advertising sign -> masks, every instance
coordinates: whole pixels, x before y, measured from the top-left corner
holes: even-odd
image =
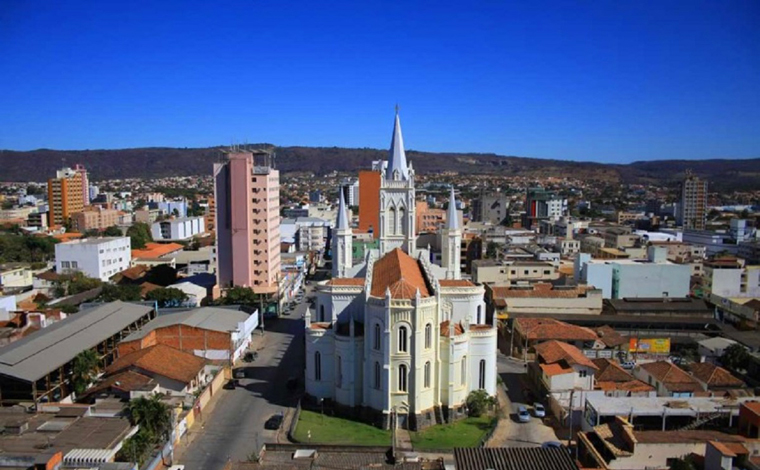
[[[631,338],[629,344],[629,352],[634,353],[657,354],[670,354],[670,338],[649,338],[643,339]]]

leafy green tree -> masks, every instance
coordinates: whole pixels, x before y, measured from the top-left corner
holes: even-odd
[[[750,356],[746,348],[739,344],[733,344],[724,350],[724,352],[720,357],[721,364],[729,369],[735,370],[747,368],[749,362]]]
[[[72,386],[77,395],[81,395],[92,381],[97,373],[99,362],[99,358],[96,351],[90,349],[86,349],[81,352],[74,358],[72,366],[71,379]]]
[[[130,420],[134,425],[138,425],[147,431],[153,436],[158,439],[169,437],[168,436],[172,426],[172,415],[171,410],[167,404],[161,400],[161,395],[157,394],[153,394],[149,398],[141,397],[132,400],[125,406],[125,410]]]
[[[84,274],[78,273],[72,275],[68,282],[67,295],[73,295],[85,292],[100,287],[104,283],[99,279],[86,277]]]
[[[131,247],[134,249],[138,249],[145,248],[146,244],[153,241],[150,227],[148,224],[141,222],[136,222],[131,226],[130,226],[125,234],[131,238]]]
[[[693,460],[690,456],[685,456],[687,457],[675,459],[669,466],[669,470],[697,470],[697,466],[695,464]]]
[[[112,227],[108,227],[103,231],[103,235],[108,237],[123,236],[123,232],[122,231],[119,227],[115,226],[110,226]]]
[[[489,408],[495,404],[495,399],[488,395],[486,391],[481,389],[470,392],[466,400],[466,403],[468,411],[468,415],[472,417],[478,417],[484,414]]]
[[[169,287],[167,288],[157,288],[147,293],[146,300],[156,301],[159,308],[181,307],[188,299],[188,295],[179,289]]]
[[[258,305],[260,301],[259,296],[253,292],[252,288],[235,286],[226,291],[226,295],[216,301],[218,305]]]
[[[99,299],[104,302],[112,302],[117,300],[124,301],[140,301],[142,298],[140,285],[122,285],[104,284]]]
[[[60,306],[60,308],[63,313],[70,314],[74,314],[79,312],[79,308],[75,305],[69,304],[64,304]]]
[[[496,258],[498,254],[499,246],[496,242],[488,242],[486,250],[486,258],[488,258],[492,259]]]

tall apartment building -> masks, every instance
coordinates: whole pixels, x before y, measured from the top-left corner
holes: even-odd
[[[488,193],[482,192],[479,196],[473,200],[472,208],[473,212],[473,220],[479,222],[489,222],[493,224],[499,224],[506,218],[509,213],[509,207],[510,203],[508,195],[498,192]]]
[[[227,153],[227,161],[214,164],[215,201],[216,205],[217,272],[219,286],[223,288],[234,286],[250,287],[257,293],[277,293],[280,268],[280,194],[279,171],[271,167],[271,154],[261,150],[252,152],[235,151]]]
[[[359,200],[362,202],[359,205],[359,232],[367,232],[372,231],[375,239],[379,237],[380,192],[381,178],[381,170],[372,168],[374,170],[363,170],[359,172]]]
[[[112,226],[118,225],[120,221],[120,211],[113,209],[106,209],[99,206],[88,206],[83,211],[75,213],[71,215],[72,225],[73,230],[80,232],[85,232],[89,230],[103,230]]]
[[[547,190],[543,188],[538,187],[527,189],[525,209],[526,209],[525,219],[522,224],[527,228],[532,228],[538,225],[540,221],[549,219],[556,220],[563,216],[567,215],[567,200],[560,198],[556,193]]]
[[[685,230],[705,230],[707,211],[707,181],[703,180],[687,171],[686,177],[683,182],[681,188],[682,195],[680,209],[680,222]]]
[[[63,226],[74,213],[82,211],[85,206],[85,200],[84,196],[87,186],[83,178],[86,180],[86,171],[83,172],[69,168],[64,168],[56,172],[56,178],[52,178],[48,180],[48,193],[49,207],[48,226]]]
[[[344,200],[347,206],[359,206],[360,196],[360,184],[358,178],[350,178],[343,180],[340,184],[340,190],[343,192]]]
[[[81,239],[55,245],[56,272],[60,274],[69,274],[75,272],[81,272],[90,277],[99,279],[106,282],[115,274],[129,268],[131,260],[131,239],[127,237],[104,237],[100,238]]]
[[[83,201],[84,206],[88,206],[90,204],[89,183],[87,172],[86,168],[79,164],[75,164],[74,170],[80,177],[82,181],[82,185]]]

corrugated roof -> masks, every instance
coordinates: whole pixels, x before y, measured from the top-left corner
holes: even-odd
[[[522,447],[507,448],[454,448],[454,457],[457,470],[483,470],[487,469],[510,470],[579,470],[567,449],[561,448]]]
[[[152,331],[157,329],[180,324],[191,327],[208,330],[227,333],[233,330],[237,330],[240,323],[247,321],[251,315],[242,311],[224,308],[208,307],[203,307],[196,309],[163,313],[137,331],[126,337],[123,341],[133,341],[144,337]]]
[[[418,289],[421,297],[427,297],[431,295],[418,262],[400,249],[396,248],[386,254],[374,264],[371,293],[375,297],[384,297],[389,289],[393,299],[413,299]]]
[[[30,382],[41,378],[50,372],[66,364],[82,351],[93,347],[107,338],[112,336],[152,311],[152,306],[117,301],[81,311],[34,334],[21,339],[0,350],[0,374]]]

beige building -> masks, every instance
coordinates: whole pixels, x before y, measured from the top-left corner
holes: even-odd
[[[603,305],[602,291],[585,285],[556,287],[546,283],[537,283],[530,286],[491,286],[486,283],[486,294],[487,300],[497,316],[504,318],[521,314],[541,314],[549,317],[560,314],[601,314]]]
[[[533,282],[549,282],[558,280],[560,276],[558,267],[549,262],[527,261],[517,261],[509,263],[503,263],[493,260],[473,260],[471,269],[473,282],[480,284],[486,283],[497,284],[525,284]]]
[[[64,225],[74,213],[82,211],[85,207],[84,194],[85,177],[82,173],[70,168],[65,168],[56,172],[56,178],[52,178],[48,180],[48,191],[49,211],[48,225],[52,227]]]
[[[120,211],[113,209],[107,209],[97,206],[88,206],[83,211],[71,214],[72,226],[74,230],[83,233],[89,230],[97,230],[101,231],[112,226],[118,225],[120,220]]]

